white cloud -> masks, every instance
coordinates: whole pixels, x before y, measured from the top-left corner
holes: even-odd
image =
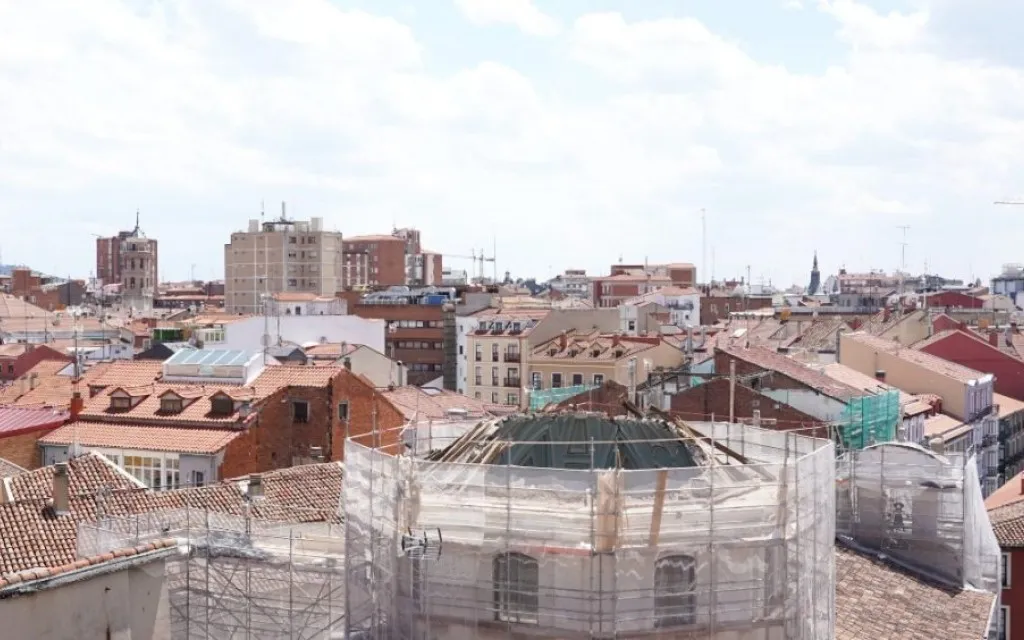
[[[184,276],[193,261],[220,272],[223,240],[257,211],[259,199],[287,199],[295,216],[321,215],[347,233],[380,232],[394,222],[419,226],[430,249],[465,255],[499,235],[499,263],[517,274],[546,275],[546,265],[600,269],[616,257],[693,260],[700,254],[698,209],[706,206],[720,276],[740,273],[748,262],[776,272],[775,280],[802,279],[811,242],[827,257],[881,267],[898,252],[872,235],[913,218],[916,233],[950,227],[966,206],[985,208],[996,197],[1019,192],[1018,155],[1024,140],[1024,72],[979,61],[949,60],[930,46],[927,20],[883,17],[847,0],[827,4],[848,54],[824,70],[798,72],[761,61],[745,46],[691,18],[628,20],[616,12],[579,15],[548,63],[568,76],[586,78],[588,93],[571,91],[530,72],[470,54],[442,74],[431,67],[432,53],[411,27],[392,17],[342,10],[324,0],[293,1],[185,0],[135,12],[116,0],[54,2],[43,7],[0,4],[0,218],[17,240],[3,240],[4,257],[67,271],[66,260],[88,265],[90,242],[46,227],[20,224],[26,211],[107,232],[136,209],[165,215],[146,224],[169,249],[161,255]],[[1014,250],[1012,229],[987,240],[975,270],[990,256],[994,267]],[[953,271],[964,250],[938,237],[931,243]],[[51,251],[11,256],[13,250],[45,244]]]
[[[544,37],[556,36],[561,30],[558,21],[538,9],[531,0],[455,0],[455,4],[472,23],[479,25],[506,24],[513,25],[528,35]]]

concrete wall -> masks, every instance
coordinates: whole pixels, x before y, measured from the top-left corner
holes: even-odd
[[[472,356],[469,352],[469,341],[466,337],[473,332],[479,324],[479,319],[475,316],[456,316],[457,366],[457,375],[456,390],[462,394],[466,394],[468,387],[468,377],[471,370],[470,361]]]
[[[266,324],[272,343],[277,343],[278,338],[301,345],[307,343],[320,343],[323,337],[330,343],[364,344],[383,353],[385,347],[385,324],[383,320],[366,319],[354,316],[282,316],[268,319]],[[265,327],[265,319],[259,315],[225,324],[225,340],[223,344],[208,345],[208,348],[221,348],[254,351],[262,351],[262,337]]]
[[[0,608],[3,630],[1,634],[4,638],[42,640],[91,639],[128,640],[170,640],[169,606],[164,561],[160,559],[138,567],[124,569],[110,574],[86,579],[4,600]]]
[[[403,386],[409,378],[408,367],[399,364],[385,355],[365,346],[361,346],[345,357],[350,360],[352,373],[365,375],[377,388],[386,387],[390,385]],[[341,358],[336,364],[343,365],[345,358]]]
[[[904,360],[893,354],[877,350],[843,333],[841,340],[839,361],[842,365],[848,366],[866,375],[873,376],[877,370],[883,370],[887,373],[885,382],[910,394],[932,393],[942,397],[944,411],[956,417],[963,419],[966,408],[965,385],[959,381]]]

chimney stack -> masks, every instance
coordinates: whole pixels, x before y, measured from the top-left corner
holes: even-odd
[[[875,378],[880,382],[885,382],[886,378],[886,374],[885,370],[879,369],[875,371]]]
[[[999,334],[997,330],[990,330],[989,335],[989,342],[991,346],[998,347],[999,345]]]
[[[620,344],[620,337],[618,333],[614,333],[612,337],[612,347],[618,347]]]
[[[59,462],[54,467],[52,498],[54,511],[57,516],[67,515],[69,511],[70,492],[68,464],[65,462]]]
[[[36,388],[38,377],[38,373],[32,372],[29,377],[29,383],[30,389],[34,390]]]
[[[351,371],[352,367],[351,363],[351,359],[349,357],[345,357],[343,360],[343,365],[346,369]]]
[[[84,406],[84,400],[77,389],[73,393],[70,404],[70,422],[78,421],[77,420]]]
[[[261,474],[250,474],[247,490],[247,497],[250,501],[262,498],[264,494],[263,491],[262,478]]]
[[[559,337],[559,350],[565,350],[567,346],[567,332],[563,331]]]

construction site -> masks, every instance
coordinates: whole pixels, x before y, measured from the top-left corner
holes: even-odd
[[[106,518],[79,527],[79,555],[86,556],[158,538],[177,538],[180,552],[166,566],[171,637],[186,639],[262,638],[411,640],[499,638],[712,638],[722,640],[832,640],[836,630],[836,542],[885,555],[940,582],[998,592],[1000,555],[981,498],[974,461],[905,443],[873,445],[840,454],[829,440],[734,423],[685,422],[657,413],[612,418],[604,414],[571,412],[518,415],[476,422],[408,424],[396,450],[347,441],[344,487],[336,517],[277,505],[254,490],[244,512],[231,514],[188,508]]]

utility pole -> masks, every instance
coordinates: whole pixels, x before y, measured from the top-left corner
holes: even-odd
[[[898,225],[897,228],[901,229],[903,234],[901,243],[901,261],[899,269],[898,307],[901,314],[902,313],[903,307],[904,285],[904,274],[906,266],[905,253],[907,245],[907,233],[910,228],[910,225]]]
[[[735,396],[736,374],[736,366],[735,359],[730,359],[729,366],[729,424],[735,422]]]

